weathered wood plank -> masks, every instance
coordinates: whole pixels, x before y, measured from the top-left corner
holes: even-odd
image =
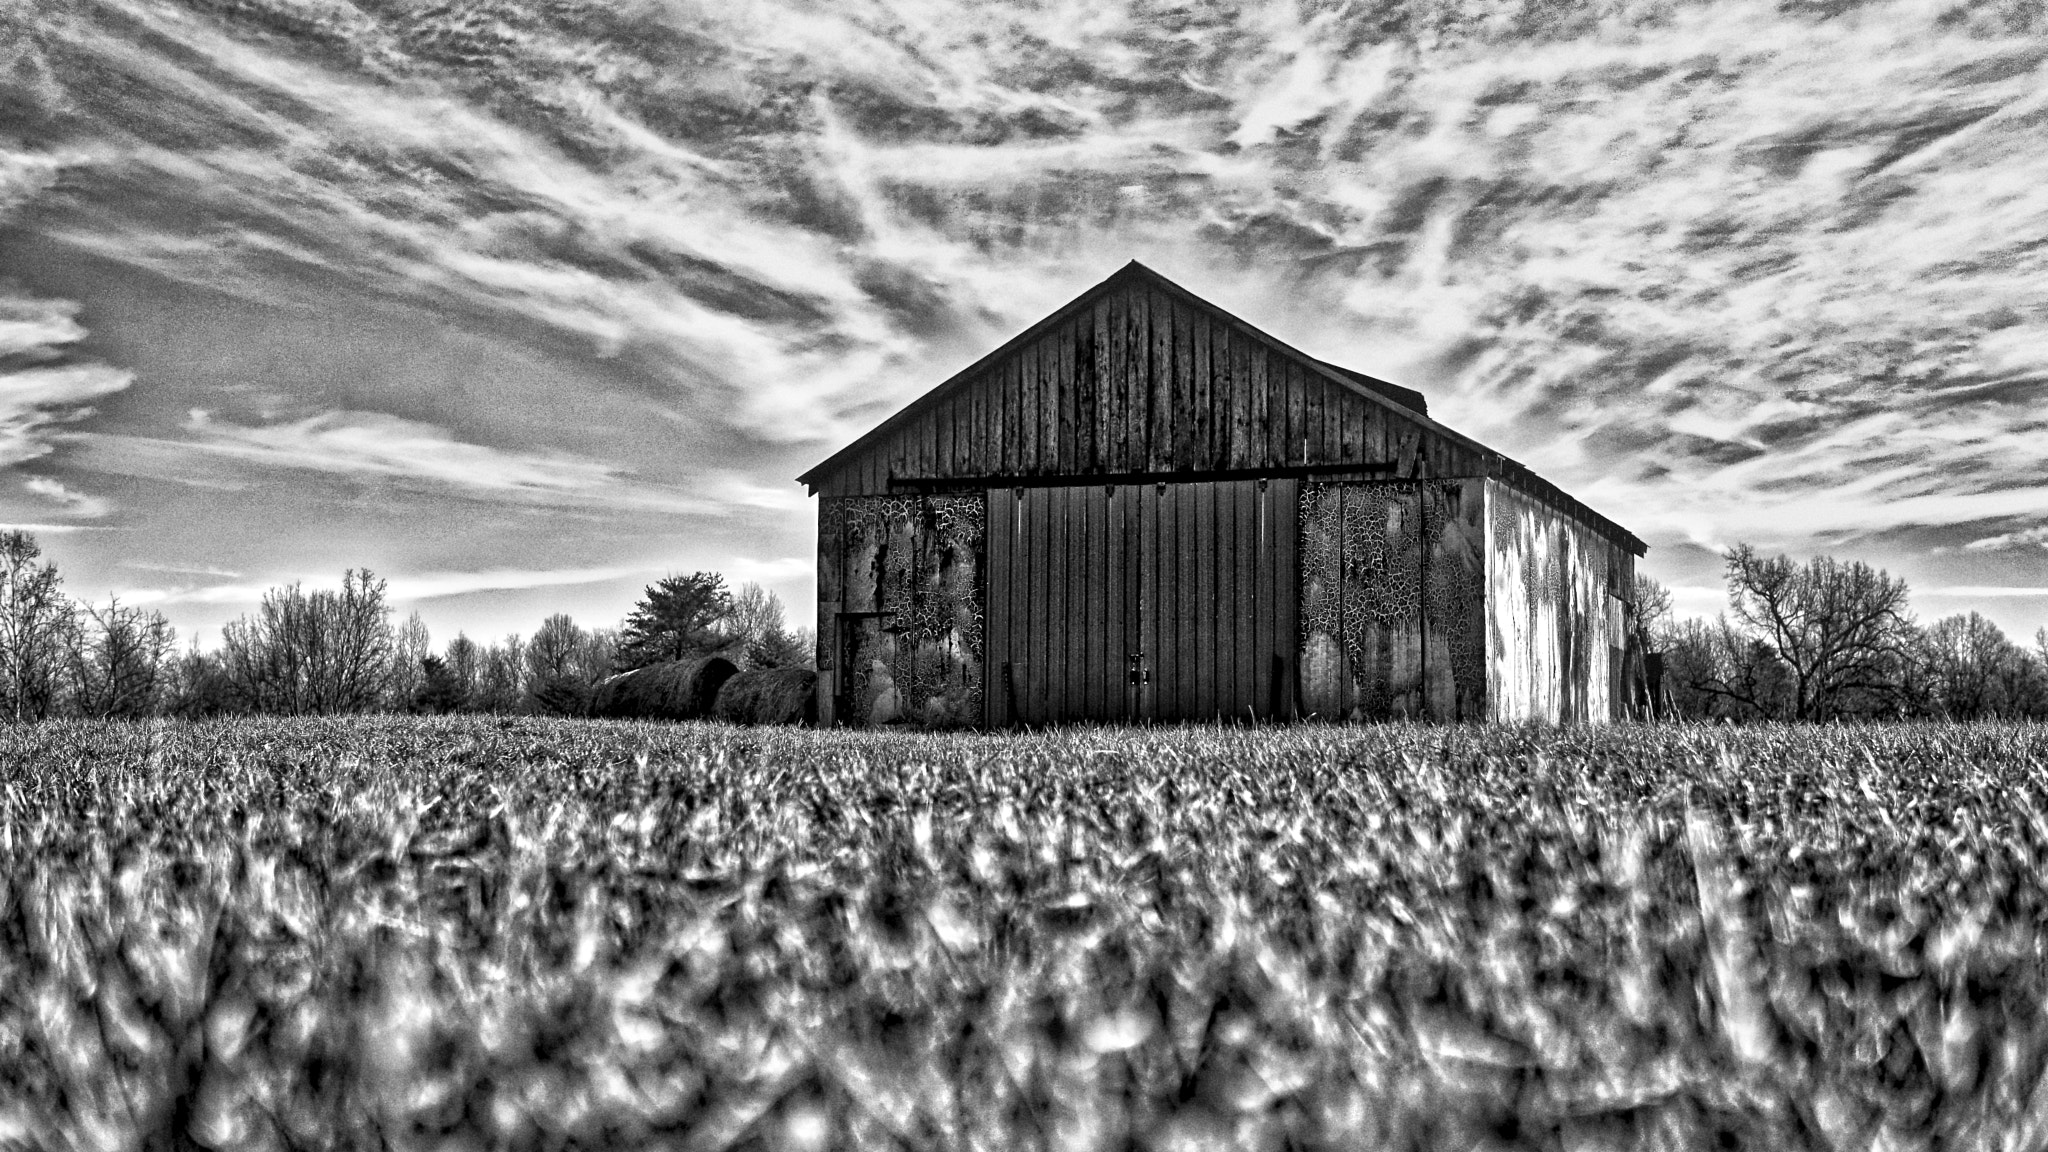
[[[1361,461],[1365,458],[1362,451],[1362,435],[1363,409],[1370,403],[1341,389],[1332,389],[1332,394],[1336,398],[1337,426],[1337,443],[1332,452],[1332,459],[1348,462]]]
[[[1193,309],[1177,303],[1174,307],[1175,339],[1175,377],[1172,391],[1175,399],[1174,462],[1179,468],[1201,468],[1201,444],[1209,430],[1206,409],[1207,388],[1206,367],[1202,361],[1203,344],[1198,329],[1205,327],[1206,316],[1198,317]]]
[[[1120,469],[1129,472],[1145,471],[1147,466],[1151,420],[1151,329],[1149,317],[1149,295],[1140,289],[1125,292],[1126,316],[1126,333],[1125,418],[1124,423],[1125,453]]]
[[[1278,638],[1275,599],[1278,593],[1276,568],[1277,560],[1276,527],[1274,509],[1277,495],[1271,481],[1254,482],[1253,534],[1254,538],[1252,604],[1254,660],[1252,669],[1254,705],[1259,716],[1272,716],[1275,712],[1274,660],[1285,648]]]
[[[1259,659],[1256,624],[1256,573],[1261,548],[1258,536],[1258,504],[1260,495],[1256,482],[1246,481],[1234,485],[1233,536],[1231,544],[1233,637],[1234,641],[1233,672],[1235,715],[1241,719],[1262,715],[1262,706],[1256,684],[1256,669]]]
[[[1079,605],[1076,610],[1083,641],[1079,661],[1081,668],[1076,695],[1079,703],[1077,715],[1087,719],[1103,720],[1105,711],[1102,696],[1104,669],[1108,654],[1104,635],[1105,617],[1105,595],[1104,580],[1107,574],[1107,550],[1104,538],[1108,498],[1103,489],[1091,486],[1077,491],[1080,496],[1081,524],[1077,549],[1079,560],[1077,571]]]
[[[1033,476],[1041,471],[1044,394],[1044,382],[1041,377],[1041,356],[1045,344],[1041,341],[1026,346],[1017,356],[1020,372],[1019,457],[1017,472]]]
[[[1076,489],[1070,488],[1048,488],[1048,531],[1045,600],[1047,647],[1045,654],[1045,679],[1048,722],[1069,719],[1066,688],[1073,661],[1072,642],[1076,631],[1071,611],[1072,592],[1070,567],[1074,551],[1070,546],[1069,517]]]
[[[1197,574],[1200,561],[1198,533],[1199,513],[1197,498],[1200,485],[1171,485],[1180,522],[1176,535],[1178,568],[1176,621],[1180,674],[1177,679],[1180,718],[1197,716],[1197,695],[1200,684],[1198,638],[1201,616],[1213,617],[1213,610],[1204,612],[1199,599],[1200,582]]]
[[[1115,721],[1126,719],[1126,659],[1129,648],[1124,609],[1127,579],[1126,552],[1125,489],[1109,488],[1103,497],[1100,544],[1103,558],[1103,576],[1100,582],[1098,629],[1101,635],[1103,656],[1097,688],[1101,719]]]
[[[1077,372],[1080,320],[1071,320],[1060,327],[1059,353],[1055,371],[1057,394],[1055,410],[1057,421],[1052,437],[1052,455],[1049,468],[1055,472],[1074,473],[1082,471],[1082,457],[1077,439],[1080,387]]]
[[[1228,409],[1230,425],[1226,458],[1228,467],[1240,469],[1250,467],[1251,405],[1251,397],[1248,378],[1246,344],[1244,338],[1232,328],[1224,325],[1221,330],[1224,343],[1221,363],[1227,384]]]
[[[1249,400],[1251,428],[1247,453],[1247,466],[1266,466],[1279,463],[1281,458],[1275,451],[1276,441],[1271,422],[1271,382],[1268,370],[1269,362],[1264,346],[1253,346],[1246,349],[1246,386]]]
[[[1010,701],[1010,663],[1013,659],[1011,632],[1013,620],[1011,609],[1015,501],[1010,489],[988,490],[985,527],[986,596],[983,642],[984,658],[984,703],[989,725],[999,728],[1014,722]]]
[[[1158,695],[1165,683],[1160,642],[1160,572],[1162,567],[1160,549],[1160,503],[1151,485],[1133,485],[1133,509],[1138,519],[1136,584],[1138,593],[1136,629],[1139,642],[1140,662],[1144,671],[1138,693],[1139,717],[1148,720],[1159,718]]]
[[[1295,464],[1308,464],[1307,441],[1306,391],[1302,369],[1290,360],[1285,360],[1281,368],[1285,382],[1286,410],[1286,461]]]
[[[1302,430],[1304,462],[1314,464],[1328,463],[1331,457],[1326,454],[1324,421],[1328,387],[1327,382],[1318,376],[1303,372],[1305,426]]]
[[[1074,470],[1089,473],[1100,471],[1098,440],[1101,404],[1102,352],[1101,347],[1103,304],[1098,300],[1081,319],[1076,348],[1075,443]]]
[[[1191,634],[1192,646],[1189,662],[1191,705],[1189,716],[1205,720],[1216,714],[1216,663],[1218,606],[1216,580],[1217,552],[1215,483],[1185,485],[1187,500],[1193,511],[1192,530],[1186,533],[1185,542],[1192,545],[1192,571],[1186,587],[1193,593],[1193,608],[1183,613],[1183,631]]]
[[[1039,451],[1038,470],[1045,474],[1058,473],[1061,457],[1059,438],[1062,424],[1061,408],[1066,398],[1061,376],[1062,345],[1060,335],[1065,326],[1048,333],[1040,343],[1039,362],[1040,409],[1039,416]]]
[[[1290,478],[1271,480],[1270,489],[1275,494],[1272,505],[1275,515],[1273,538],[1275,547],[1274,626],[1275,649],[1281,658],[1279,693],[1283,715],[1291,718],[1299,714],[1298,671],[1295,666],[1300,630],[1299,608],[1300,481]]]
[[[1177,380],[1174,351],[1175,324],[1171,299],[1154,290],[1147,295],[1147,308],[1150,327],[1148,399],[1150,421],[1147,434],[1147,468],[1151,471],[1165,471],[1172,467],[1174,459],[1174,437],[1179,427],[1175,393]]]

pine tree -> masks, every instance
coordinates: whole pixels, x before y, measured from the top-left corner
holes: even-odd
[[[719,574],[699,571],[688,576],[670,576],[646,588],[646,594],[627,619],[619,637],[616,664],[621,672],[659,662],[690,658],[717,651],[731,642],[724,628],[732,609],[732,598]]]

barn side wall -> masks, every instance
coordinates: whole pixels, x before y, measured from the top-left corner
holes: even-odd
[[[1630,692],[1627,677],[1634,557],[1626,547],[1545,502],[1496,480],[1485,481],[1487,682],[1493,717],[1503,721],[1596,722],[1621,717]]]
[[[985,496],[979,493],[825,498],[820,505],[818,659],[821,722],[874,725],[904,722],[939,727],[980,724],[983,717],[983,594],[981,574],[985,553]]]
[[[1301,642],[1298,663],[1302,710],[1325,718],[1476,720],[1487,716],[1488,682],[1485,659],[1485,480],[1472,478],[1433,481],[1310,483],[1302,487],[1300,575]]]

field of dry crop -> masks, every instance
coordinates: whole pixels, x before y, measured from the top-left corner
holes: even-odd
[[[0,1148],[1517,1148],[2041,1148],[2048,1145],[2047,730],[2037,727],[1176,729],[936,737],[533,720],[395,718],[0,728]]]

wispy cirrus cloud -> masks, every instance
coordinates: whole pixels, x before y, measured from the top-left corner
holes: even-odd
[[[485,492],[538,495],[590,493],[619,482],[619,470],[606,464],[548,453],[514,452],[461,441],[445,428],[381,413],[338,411],[323,412],[297,420],[250,426],[219,421],[203,410],[194,410],[185,424],[190,448],[276,468],[306,469],[343,475],[414,479]]]
[[[287,397],[282,418],[195,396],[204,425],[109,429],[66,422],[114,393],[115,367],[69,377],[47,403],[0,409],[0,454],[65,450],[77,465],[250,493],[236,469],[283,468],[555,509],[660,507],[771,518],[792,541],[804,534],[780,445],[822,454],[1133,255],[1315,353],[1422,388],[1447,422],[1515,454],[1670,554],[1701,556],[1738,539],[1802,552],[1865,543],[1900,570],[1936,554],[1998,564],[2028,560],[2048,478],[2039,444],[2048,438],[2048,144],[2048,17],[2029,4],[1800,6],[1755,2],[1456,10],[1425,3],[1374,6],[898,3],[584,4],[168,6],[108,0],[0,12],[15,61],[0,87],[14,114],[0,136],[0,218],[33,201],[40,232],[93,257],[201,289],[317,313],[337,295],[373,296],[438,323],[574,349],[588,386],[635,391],[653,417],[746,447],[727,459],[680,451],[549,447],[591,389],[569,389],[514,434],[347,396]],[[0,321],[0,348],[76,348],[83,326],[63,303]],[[2018,572],[1922,585],[2005,587]]]
[[[2000,534],[1971,541],[1964,545],[1965,550],[1981,552],[2035,548],[2048,549],[2048,524]]]
[[[565,569],[525,569],[503,568],[463,572],[427,572],[384,579],[387,601],[403,606],[431,600],[487,592],[569,587],[615,581],[655,571],[642,566],[608,566]],[[140,587],[119,594],[131,604],[168,604],[251,605],[259,603],[267,593],[293,583],[308,591],[340,589],[340,575],[320,573],[288,577],[280,576],[266,582],[214,583],[190,582],[173,587]],[[234,577],[239,574],[158,565],[153,570],[204,576]]]

